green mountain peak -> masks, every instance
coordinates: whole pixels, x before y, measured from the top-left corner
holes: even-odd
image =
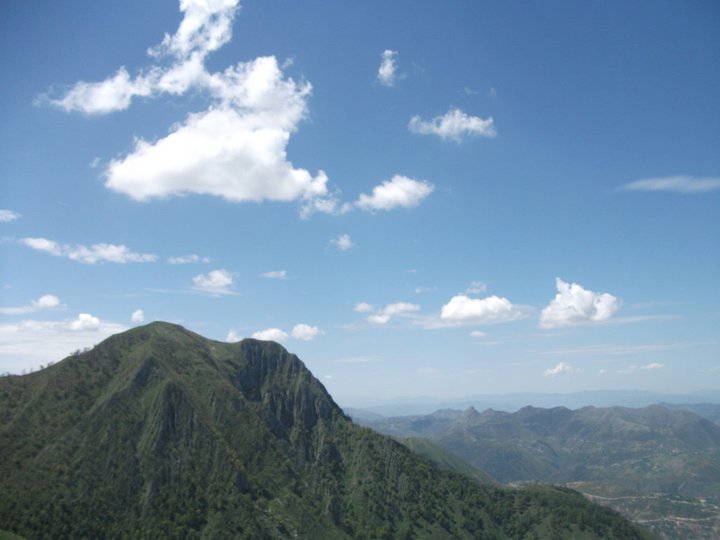
[[[641,538],[645,534],[614,513],[591,504],[573,492],[547,487],[510,491],[477,482],[465,476],[441,470],[393,440],[354,425],[300,360],[277,343],[248,339],[234,344],[209,340],[174,324],[156,322],[113,336],[85,353],[74,355],[32,375],[0,377],[0,504],[0,528],[31,538],[316,538],[505,538],[536,535],[563,538]]]

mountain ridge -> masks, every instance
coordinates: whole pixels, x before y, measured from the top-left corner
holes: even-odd
[[[0,514],[0,529],[35,538],[81,537],[140,538],[504,538],[535,534],[565,538],[641,538],[650,536],[609,510],[592,505],[574,492],[546,486],[510,491],[476,482],[457,473],[444,472],[395,441],[353,424],[300,359],[276,343],[251,339],[232,344],[209,340],[174,324],[154,323],[114,336],[91,349],[29,375],[0,378],[0,414],[7,419],[0,432]]]

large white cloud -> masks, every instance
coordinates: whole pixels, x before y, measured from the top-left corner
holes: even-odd
[[[441,308],[441,319],[449,323],[462,324],[489,324],[512,321],[523,317],[522,311],[505,298],[492,295],[483,299],[471,298],[463,294],[455,296]]]
[[[624,185],[621,189],[629,191],[661,191],[688,194],[702,193],[720,189],[720,178],[716,177],[703,177],[697,178],[693,176],[677,176],[650,178],[634,181]]]
[[[557,294],[550,304],[542,310],[540,318],[540,327],[547,329],[563,327],[592,322],[600,322],[610,319],[620,306],[620,301],[613,295],[606,293],[599,293],[588,290],[575,283],[567,283],[556,277]]]
[[[119,245],[104,243],[93,244],[92,246],[59,244],[55,241],[43,238],[24,238],[19,241],[30,248],[56,256],[87,264],[95,264],[101,262],[123,263],[136,262],[153,262],[157,260],[157,256],[153,254],[144,254],[133,252],[124,245]]]
[[[416,206],[434,190],[434,186],[429,182],[422,180],[417,180],[400,175],[396,175],[390,180],[386,181],[379,185],[374,187],[371,195],[361,194],[356,204],[360,208],[364,210],[374,211],[379,210],[389,210],[400,207],[412,207]]]
[[[79,82],[63,96],[49,102],[67,111],[78,111],[88,114],[103,114],[129,107],[134,97],[166,93],[180,95],[193,89],[205,92],[211,99],[211,106],[203,111],[189,114],[185,120],[174,125],[168,135],[155,141],[136,140],[131,153],[110,161],[104,172],[106,187],[139,201],[185,194],[207,194],[221,197],[234,202],[271,200],[280,201],[304,200],[307,205],[327,195],[327,177],[323,171],[313,175],[303,168],[296,168],[287,160],[286,149],[290,137],[306,114],[311,85],[285,78],[274,57],[262,57],[213,73],[207,71],[204,63],[207,55],[231,40],[233,19],[239,4],[238,0],[181,0],[180,7],[184,17],[175,35],[166,35],[161,44],[148,51],[154,57],[170,56],[173,60],[169,66],[153,65],[133,77],[122,67],[109,79],[96,83]]]
[[[381,63],[378,69],[377,77],[380,84],[390,87],[394,85],[397,77],[397,62],[398,52],[387,49],[381,55]]]
[[[126,330],[124,325],[103,321],[90,314],[79,314],[77,318],[60,321],[26,320],[20,322],[0,325],[0,372],[19,373],[24,370],[36,369],[42,364],[59,361],[71,353],[94,345],[111,335]]]
[[[166,137],[154,142],[138,140],[132,153],[120,159],[112,160],[105,171],[107,187],[139,200],[191,193],[216,195],[235,202],[268,200],[289,201],[299,199],[310,200],[327,194],[327,176],[321,171],[313,177],[306,169],[296,169],[286,158],[286,149],[290,136],[306,113],[306,98],[310,91],[310,84],[298,85],[293,81],[284,79],[274,57],[264,57],[211,76],[212,89],[221,102],[203,112],[191,114]]]
[[[431,135],[435,135],[443,139],[448,139],[456,142],[460,142],[464,136],[481,136],[491,138],[495,137],[497,134],[492,117],[485,119],[475,116],[471,116],[459,109],[455,108],[451,108],[445,115],[436,117],[429,121],[424,121],[418,116],[411,117],[408,127],[411,132],[418,134]]]

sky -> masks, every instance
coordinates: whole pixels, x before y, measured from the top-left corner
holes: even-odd
[[[273,339],[299,356],[341,405],[364,406],[385,400],[426,396],[445,398],[481,394],[626,389],[676,393],[720,388],[720,4],[712,0],[564,1],[335,2],[271,0],[200,0],[32,2],[6,0],[0,12],[0,374],[33,371],[124,330],[156,320],[175,322],[214,340]]]

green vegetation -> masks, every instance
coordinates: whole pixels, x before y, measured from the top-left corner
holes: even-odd
[[[407,437],[397,439],[403,444],[415,453],[420,455],[428,459],[435,465],[443,469],[457,472],[474,479],[483,484],[497,486],[501,485],[494,478],[484,471],[472,465],[455,454],[439,445],[428,439],[416,437]]]
[[[471,408],[464,412],[443,410],[430,415],[364,420],[365,424],[387,434],[429,438],[435,443],[456,454],[475,467],[486,471],[501,482],[513,484],[544,482],[571,486],[597,502],[611,507],[667,538],[716,538],[720,532],[720,460],[720,427],[690,412],[669,410],[659,405],[641,409],[585,407],[574,411],[561,407],[550,409],[527,407],[513,414],[488,410],[481,414]]]
[[[90,351],[75,355],[34,374],[0,378],[0,512],[0,527],[29,538],[308,538],[313,539],[442,538],[645,538],[649,536],[611,510],[590,503],[575,491],[543,485],[513,491],[481,484],[461,474],[438,469],[397,442],[351,422],[299,359],[275,343],[247,340],[235,345],[207,340],[180,327],[164,323],[156,323],[112,337]]]

